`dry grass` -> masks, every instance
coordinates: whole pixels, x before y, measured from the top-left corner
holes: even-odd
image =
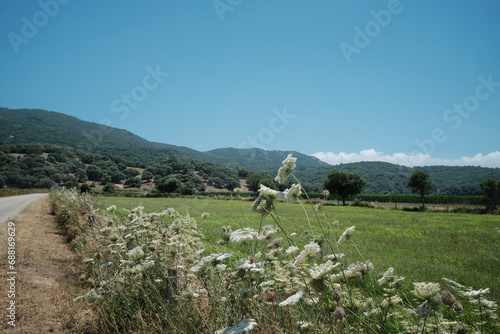
[[[78,268],[74,266],[73,260],[74,256],[63,236],[59,235],[50,213],[49,198],[45,197],[32,203],[22,210],[14,219],[16,232],[16,315],[15,327],[9,326],[6,309],[9,305],[8,292],[9,288],[5,277],[8,271],[7,254],[7,223],[0,230],[0,271],[2,278],[0,282],[0,305],[1,313],[0,332],[5,333],[90,333],[97,332],[95,325],[97,317],[91,310],[91,306],[84,302],[74,303],[73,298],[87,292],[79,287]]]

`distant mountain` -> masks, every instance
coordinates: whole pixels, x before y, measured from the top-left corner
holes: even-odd
[[[479,182],[489,177],[500,179],[500,168],[434,166],[411,168],[383,162],[364,162],[343,164],[332,166],[313,157],[294,151],[269,151],[257,148],[249,149],[224,148],[203,152],[186,147],[150,142],[128,131],[86,121],[60,113],[36,109],[13,109],[0,108],[0,143],[27,143],[34,142],[69,146],[93,153],[108,154],[121,157],[129,161],[150,164],[174,155],[182,162],[194,161],[199,162],[207,161],[246,169],[251,171],[275,174],[286,156],[291,153],[297,158],[296,176],[302,181],[320,185],[329,171],[335,169],[359,173],[367,182],[365,193],[410,193],[406,181],[413,171],[417,169],[428,173],[440,193],[455,194],[480,194]]]
[[[171,155],[175,154],[180,161],[186,162],[192,160],[220,163],[250,170],[274,173],[289,153],[299,158],[298,165],[318,167],[329,165],[314,157],[291,151],[268,151],[261,149],[240,149],[230,148],[218,149],[206,152],[200,152],[186,147],[150,142],[128,131],[82,120],[65,114],[37,109],[14,109],[0,108],[0,142],[7,143],[24,143],[37,142],[47,144],[64,145],[94,153],[117,155],[131,161],[140,161],[145,163],[158,162]]]
[[[217,162],[257,171],[275,173],[279,168],[283,160],[290,154],[297,158],[297,165],[303,167],[326,167],[330,165],[314,157],[294,151],[271,151],[255,148],[248,149],[222,148],[204,152],[203,153],[203,157],[212,162]]]

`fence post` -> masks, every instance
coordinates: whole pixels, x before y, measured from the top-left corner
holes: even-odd
[[[177,269],[167,269],[167,291],[166,296],[167,302],[168,304],[172,304],[176,301],[174,299],[174,295],[178,294],[178,275]]]

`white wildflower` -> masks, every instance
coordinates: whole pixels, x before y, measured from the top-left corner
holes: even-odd
[[[333,253],[335,254],[330,254],[325,256],[324,259],[326,259],[339,260],[345,256],[345,254],[341,253],[337,254]]]
[[[252,241],[258,236],[258,232],[252,228],[242,228],[244,229],[239,229],[231,233],[230,238],[230,243],[248,242]]]
[[[322,279],[327,275],[331,274],[334,270],[334,269],[340,265],[340,263],[335,263],[335,264],[330,260],[328,260],[328,261],[319,265],[315,264],[311,267],[309,271],[309,275],[314,279],[317,280]]]
[[[278,229],[273,227],[272,225],[267,225],[263,227],[262,228],[260,235],[256,238],[259,240],[269,239],[271,235],[277,233],[278,231]]]
[[[271,281],[266,281],[261,283],[260,286],[260,287],[264,287],[263,288],[272,286],[276,283],[275,282],[274,280],[269,280]]]
[[[355,230],[355,226],[354,226],[347,228],[341,236],[338,241],[338,244],[340,244],[347,240],[354,231]]]
[[[116,210],[116,206],[114,205],[109,206],[106,210],[108,212],[114,212]]]
[[[295,253],[296,252],[300,250],[297,246],[291,245],[293,246],[291,246],[286,249],[286,253],[289,254]]]
[[[132,272],[137,273],[141,273],[145,271],[154,266],[154,261],[152,260],[151,260],[138,264],[132,268]]]
[[[481,290],[471,290],[463,293],[464,296],[469,297],[474,297],[479,296],[484,294],[489,293],[489,288],[488,288]]]
[[[132,261],[136,261],[142,259],[144,256],[144,252],[141,246],[138,246],[131,250],[127,253],[127,257]]]
[[[294,202],[297,201],[297,200],[301,194],[301,186],[298,184],[293,184],[290,188],[285,190],[283,193],[284,198],[287,204],[288,203],[289,204]]]
[[[278,305],[280,306],[284,306],[293,305],[297,304],[302,297],[303,295],[303,291],[301,290],[295,294],[289,297]]]
[[[286,159],[282,162],[282,166],[281,166],[275,179],[275,180],[281,184],[283,184],[286,180],[292,173],[295,167],[295,163],[297,159],[292,156],[292,154],[289,154]]]
[[[265,199],[272,200],[276,199],[280,197],[280,192],[276,190],[270,188],[261,184],[260,183],[260,187],[258,191],[259,192],[259,196],[263,197]]]
[[[241,260],[237,262],[234,268],[238,270],[251,270],[258,267],[260,267],[263,265],[260,263],[258,263],[252,260],[253,261],[251,261],[247,259],[245,260]]]
[[[252,207],[252,211],[254,211],[257,213],[261,214],[265,214],[269,213],[272,208],[272,202],[273,201],[264,199],[261,195],[253,202]]]
[[[320,251],[320,246],[315,242],[310,242],[310,243],[304,246],[304,250],[297,256],[295,260],[295,264],[301,263],[305,261],[308,257],[319,253]]]
[[[210,215],[210,213],[208,212],[204,212],[201,214],[201,218],[208,218]]]
[[[402,303],[402,298],[397,295],[393,296],[392,296],[383,300],[380,306],[382,308],[387,308],[387,307],[396,305]]]
[[[358,274],[364,275],[368,273],[366,272],[373,270],[374,268],[373,264],[369,261],[364,262],[366,263],[360,262],[358,262],[354,264],[349,265],[348,270],[349,271],[354,274]]]
[[[440,293],[440,287],[439,283],[430,282],[428,283],[424,282],[420,282],[418,283],[413,283],[415,289],[414,291],[415,295],[423,299],[430,299],[434,297],[438,294]]]
[[[392,267],[390,267],[383,275],[378,281],[379,285],[382,285],[388,281],[393,277],[394,277],[393,272],[394,274],[394,268]]]

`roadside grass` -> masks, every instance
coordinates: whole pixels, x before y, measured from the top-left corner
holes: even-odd
[[[500,301],[500,219],[499,215],[483,215],[425,212],[405,212],[397,210],[380,210],[368,208],[348,207],[324,207],[317,212],[329,239],[336,240],[346,228],[355,225],[356,229],[351,240],[342,246],[342,251],[351,262],[369,260],[374,264],[376,273],[383,273],[390,267],[394,267],[396,274],[404,277],[410,282],[429,281],[439,281],[444,277],[478,289],[490,288],[491,292],[488,297],[495,301]],[[182,214],[189,213],[203,230],[207,253],[226,252],[226,246],[218,245],[223,225],[231,225],[233,230],[246,227],[258,229],[261,222],[261,216],[251,212],[251,202],[246,201],[187,198],[140,198],[118,197],[97,197],[95,205],[103,210],[112,205],[117,205],[116,213],[125,217],[128,213],[124,209],[130,210],[142,204],[145,212],[160,212],[170,207]],[[309,227],[301,205],[278,203],[276,210],[288,233],[298,233],[293,237],[299,248],[311,241],[311,235],[304,233]],[[315,235],[320,233],[311,205],[305,205]],[[270,216],[264,218],[263,225],[275,224]],[[200,218],[203,212],[211,213],[208,218]],[[231,251],[238,251],[238,246],[231,245]],[[241,248],[241,254],[247,253],[248,250]],[[332,226],[334,221],[340,222],[337,226]],[[265,244],[261,241],[260,248]],[[330,222],[330,229],[326,222]]]

